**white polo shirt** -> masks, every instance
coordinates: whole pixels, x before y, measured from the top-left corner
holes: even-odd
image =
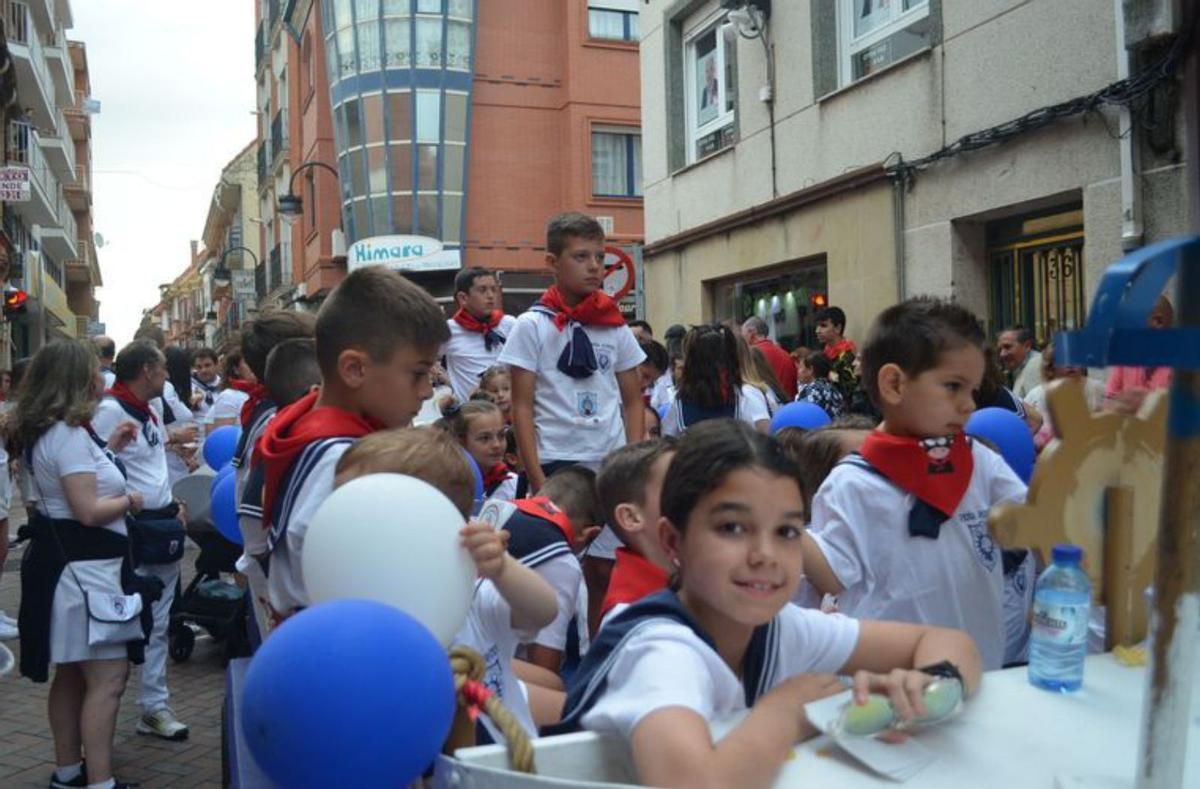
[[[529,310],[520,316],[499,357],[498,362],[535,373],[534,421],[537,435],[539,461],[544,464],[556,460],[598,462],[626,443],[620,393],[616,375],[636,368],[646,358],[628,326],[612,327],[585,326],[584,330],[591,342],[599,368],[588,378],[574,379],[559,371],[557,364],[570,338],[571,328],[558,331],[551,316]]]
[[[769,402],[764,392],[749,384],[743,384],[738,394],[734,418],[747,423],[753,428],[758,422],[770,420]],[[662,421],[662,432],[664,436],[680,436],[687,428],[684,424],[678,396],[672,400],[665,418]]]
[[[43,434],[34,447],[32,454],[32,474],[39,511],[51,518],[77,520],[63,489],[62,477],[82,473],[96,475],[96,495],[100,498],[123,496],[126,492],[126,481],[114,463],[105,456],[104,450],[99,447],[83,427],[72,427],[59,420]],[[127,533],[123,514],[101,527],[123,535]]]
[[[167,507],[173,500],[166,450],[166,433],[162,425],[161,413],[152,407],[156,419],[152,419],[143,424],[128,414],[113,397],[105,397],[99,405],[92,421],[93,427],[102,440],[108,441],[117,427],[127,422],[138,425],[139,429],[134,439],[116,455],[126,467],[128,489],[143,494],[144,509],[151,510]]]
[[[999,455],[979,442],[972,442],[974,470],[969,487],[952,518],[942,524],[938,539],[909,536],[908,517],[916,498],[875,472],[842,460],[833,470],[814,496],[810,533],[844,589],[838,596],[839,611],[855,618],[890,620],[958,628],[971,634],[980,650],[986,671],[1002,668],[1005,645],[1001,548],[990,535],[987,519],[993,505],[1007,501],[1025,501],[1026,487]]]
[[[498,363],[504,344],[494,344],[491,350],[487,350],[484,334],[465,329],[456,321],[450,318],[447,322],[451,338],[441,347],[440,355],[445,357],[446,369],[454,395],[462,402],[468,400],[478,387],[480,382],[479,377],[486,369]],[[511,315],[504,315],[495,330],[507,339],[511,337],[518,320]]]

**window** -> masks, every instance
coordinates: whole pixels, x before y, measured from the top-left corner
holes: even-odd
[[[696,161],[732,145],[736,140],[736,84],[736,37],[727,38],[724,34],[725,19],[723,15],[716,21],[685,40],[684,72],[687,103],[688,163]]]
[[[617,128],[595,127],[592,132],[592,191],[595,196],[633,198],[642,196],[641,131]]]
[[[928,0],[838,0],[838,24],[841,47],[839,56],[840,84],[847,85],[872,74],[901,59],[930,46],[932,26],[930,21]]]
[[[589,36],[594,39],[604,39],[624,41],[637,41],[640,37],[638,0],[589,0],[588,7]]]

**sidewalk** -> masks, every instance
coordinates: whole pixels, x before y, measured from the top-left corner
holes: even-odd
[[[221,787],[221,710],[224,692],[224,673],[220,660],[220,648],[206,635],[198,635],[195,649],[189,661],[180,665],[168,660],[168,676],[172,707],[179,718],[191,727],[188,741],[169,742],[135,733],[138,717],[138,668],[133,666],[119,712],[115,741],[114,769],[119,780],[137,782],[144,787]],[[0,787],[47,787],[54,765],[53,742],[49,728],[45,704],[50,683],[36,684],[16,676],[16,672],[0,679]],[[25,545],[12,549],[0,580],[0,608],[16,618],[19,606],[20,590],[19,566]],[[198,549],[191,543],[183,561],[184,587],[191,578]],[[18,524],[25,521],[21,504],[14,501],[9,534],[15,537]],[[19,659],[19,642],[15,640],[4,643]]]

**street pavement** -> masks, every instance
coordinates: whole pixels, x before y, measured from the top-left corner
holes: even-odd
[[[118,780],[137,782],[144,787],[170,787],[182,789],[221,786],[221,711],[225,689],[220,647],[205,635],[200,635],[191,658],[181,665],[168,660],[168,683],[172,696],[170,703],[179,719],[190,726],[190,738],[182,742],[170,742],[136,733],[135,729],[140,713],[137,703],[139,667],[132,667],[120,708],[115,739],[114,767]],[[35,684],[13,673],[0,679],[0,788],[47,787],[54,765],[53,745],[45,704],[50,683]],[[0,608],[16,618],[20,596],[19,567],[25,544],[11,550],[0,583]],[[183,561],[184,587],[194,574],[193,566],[198,550],[191,542]],[[10,536],[26,518],[20,500],[14,500],[10,518]],[[19,660],[19,641],[4,642]]]

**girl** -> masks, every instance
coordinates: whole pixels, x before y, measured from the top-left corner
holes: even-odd
[[[504,423],[501,408],[489,400],[474,399],[463,405],[451,405],[443,409],[443,419],[438,424],[454,437],[474,460],[483,475],[485,498],[512,501],[516,496],[517,477],[504,462],[507,429]]]
[[[767,401],[762,392],[743,382],[735,333],[727,326],[696,326],[685,336],[683,369],[678,389],[662,423],[662,435],[678,435],[688,428],[705,420],[725,417],[739,419],[752,425],[761,432],[767,432],[770,419]]]
[[[797,401],[805,401],[813,403],[824,409],[831,419],[836,419],[844,415],[845,411],[844,397],[841,391],[830,379],[833,364],[821,350],[809,354],[801,364],[798,377],[803,383],[797,395]]]
[[[511,412],[512,408],[511,391],[511,375],[508,368],[503,366],[491,366],[480,375],[479,391],[486,393],[499,408],[506,425],[511,424]]]
[[[765,398],[769,415],[773,416],[786,397],[776,375],[761,349],[749,345],[741,335],[737,333],[738,355],[743,381],[757,391],[759,397]]]
[[[803,704],[843,691],[844,686],[832,673],[853,676],[854,701],[862,705],[870,692],[886,695],[903,721],[924,713],[923,689],[937,677],[960,677],[966,694],[974,692],[980,682],[980,657],[969,636],[952,629],[858,620],[789,605],[803,573],[801,547],[805,516],[797,473],[774,441],[733,420],[710,420],[684,435],[664,479],[659,530],[662,546],[677,572],[670,589],[638,602],[606,624],[580,666],[567,700],[563,726],[618,733],[629,741],[641,784],[660,786],[769,786],[796,743],[815,734],[803,714]],[[745,715],[724,739],[714,743],[709,725]]]

